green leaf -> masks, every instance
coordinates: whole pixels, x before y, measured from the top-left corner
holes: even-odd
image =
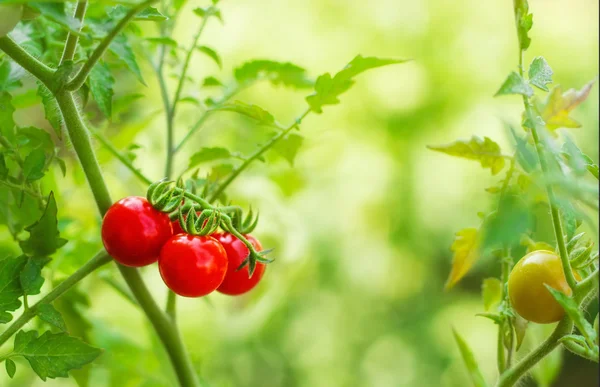
[[[8,257],[0,260],[0,323],[6,323],[12,320],[12,316],[9,312],[15,311],[21,306],[21,302],[19,299],[22,294],[22,290],[20,284],[19,275],[26,261],[25,256],[18,257]]]
[[[220,179],[230,174],[234,169],[234,167],[230,164],[218,164],[212,168],[208,178],[209,178],[210,181],[215,181]]]
[[[136,21],[151,21],[160,22],[168,20],[168,17],[159,12],[156,8],[152,7],[148,7],[137,14],[134,19]]]
[[[92,347],[77,338],[71,337],[64,333],[60,333],[54,334],[48,331],[39,337],[36,331],[25,332],[20,330],[16,335],[13,356],[24,356],[38,376],[45,382],[47,378],[68,377],[68,371],[80,368],[96,359],[101,353],[100,349]]]
[[[218,53],[213,49],[207,46],[198,46],[197,49],[208,56],[217,64],[219,68],[222,68],[222,61]]]
[[[546,85],[552,82],[552,78],[553,72],[549,65],[543,57],[536,57],[532,62],[529,68],[529,72],[528,72],[530,84],[531,84],[545,91],[549,91]]]
[[[306,99],[312,111],[318,113],[322,113],[323,106],[328,105],[333,105],[339,103],[338,97],[349,89],[354,83],[353,78],[357,75],[370,69],[392,64],[404,63],[407,60],[387,59],[382,59],[374,57],[364,57],[358,55],[342,70],[332,77],[328,72],[318,77],[315,84],[315,93],[309,95]]]
[[[15,112],[15,108],[12,104],[12,95],[5,91],[0,91],[0,134],[7,138],[10,142],[14,139],[15,127],[15,123],[13,117],[13,113]]]
[[[67,327],[62,316],[60,312],[55,309],[51,304],[41,304],[37,309],[37,314],[40,319],[51,325],[56,327],[62,331],[67,331]]]
[[[520,243],[521,235],[527,232],[532,226],[532,217],[529,209],[523,200],[517,196],[507,195],[500,199],[497,211],[489,215],[484,222],[482,233],[483,234],[482,251],[487,252],[503,246],[512,246]]]
[[[220,159],[227,159],[232,156],[230,151],[224,148],[218,147],[205,147],[191,156],[189,160],[189,164],[188,169],[191,169],[198,165],[202,163],[208,162]]]
[[[234,70],[234,76],[237,82],[242,85],[254,82],[260,80],[268,80],[274,85],[282,85],[288,87],[299,89],[310,88],[314,86],[314,81],[308,77],[305,69],[290,62],[280,62],[268,60],[255,60],[244,63]]]
[[[47,205],[40,219],[33,224],[24,229],[31,233],[27,240],[20,242],[21,247],[25,253],[40,256],[48,256],[52,254],[59,248],[63,246],[67,241],[59,236],[59,232],[57,224],[57,208],[53,193],[51,192],[48,198]]]
[[[61,25],[69,30],[77,33],[81,22],[69,15],[65,11],[65,2],[49,2],[45,1],[43,2],[28,2],[27,5],[32,8],[40,12],[42,16]]]
[[[274,117],[268,112],[262,108],[256,105],[250,105],[240,101],[235,101],[234,103],[230,103],[215,107],[210,110],[217,110],[230,111],[238,113],[246,116],[257,121],[258,124],[270,126],[277,126]]]
[[[502,300],[502,290],[503,284],[499,279],[495,278],[488,278],[483,281],[482,288],[482,296],[484,304],[484,310],[488,311],[495,307],[499,305]]]
[[[8,375],[11,379],[13,378],[16,372],[16,365],[14,361],[10,359],[6,359],[5,362],[6,371]]]
[[[89,76],[88,80],[91,93],[99,108],[106,117],[110,119],[112,115],[112,103],[114,79],[108,66],[103,61],[94,66]]]
[[[194,14],[202,18],[214,16],[218,18],[222,23],[223,21],[222,16],[220,10],[213,6],[209,6],[211,7],[202,8],[198,7],[193,10]]]
[[[33,181],[38,180],[44,177],[44,173],[46,158],[44,150],[40,148],[34,150],[28,155],[24,161],[23,166],[23,173],[27,181]]]
[[[294,133],[290,133],[283,138],[274,145],[274,150],[280,154],[293,166],[295,158],[303,142],[304,138],[300,135]]]
[[[514,0],[514,9],[517,28],[517,32],[519,41],[519,46],[522,51],[526,51],[529,46],[531,41],[528,35],[528,33],[531,29],[533,25],[533,15],[529,13],[529,8],[527,0]]]
[[[529,97],[533,96],[533,90],[526,80],[521,77],[520,75],[515,72],[511,72],[495,95],[495,96],[516,94],[520,94]]]
[[[545,284],[544,285],[556,300],[563,308],[567,314],[573,321],[575,325],[580,332],[590,343],[594,343],[597,337],[596,331],[593,327],[591,323],[587,321],[581,310],[579,308],[575,300],[561,292]]]
[[[486,383],[480,370],[477,362],[472,351],[468,345],[455,329],[453,329],[453,334],[459,348],[461,355],[469,373],[470,378],[472,382],[475,387],[486,387]]]
[[[453,156],[479,161],[483,168],[490,168],[493,176],[498,173],[505,167],[505,159],[501,152],[500,146],[488,137],[481,138],[477,136],[473,136],[470,140],[459,140],[449,144],[440,146],[428,146],[429,149],[447,154]]]
[[[582,152],[572,140],[568,137],[566,137],[562,149],[561,153],[568,163],[568,164],[576,173],[581,174],[586,171],[588,171],[597,179],[599,179],[599,168],[597,164],[588,156]]]
[[[576,128],[581,127],[581,124],[569,116],[570,112],[581,103],[587,99],[593,85],[593,81],[583,86],[581,90],[570,89],[563,93],[562,88],[560,85],[554,87],[548,96],[545,102],[540,109],[542,118],[546,125],[547,129],[552,130],[560,128]]]
[[[522,318],[522,317],[515,313],[515,316],[511,319],[513,330],[514,328],[516,339],[516,350],[519,350],[524,340],[527,330],[529,323],[528,321]]]
[[[479,257],[479,231],[474,228],[467,228],[456,232],[455,239],[451,247],[451,251],[453,251],[453,257],[452,268],[444,288],[448,291],[465,276],[477,260]]]
[[[7,60],[0,60],[0,91],[10,91],[19,87],[22,85],[18,73],[12,70],[11,62]],[[0,37],[2,34],[0,30]]]
[[[216,78],[217,77],[209,76],[204,79],[202,86],[207,87],[219,86],[223,86],[223,83]]]
[[[41,149],[48,153],[52,153],[54,150],[54,144],[48,132],[39,128],[33,127],[19,127],[17,134],[17,140],[20,147],[26,146],[32,149]]]
[[[114,39],[108,49],[122,61],[126,64],[127,68],[135,75],[139,82],[146,86],[146,84],[142,76],[141,71],[137,62],[133,51],[128,42],[127,36],[123,34],[119,34]]]
[[[51,260],[46,257],[28,257],[27,261],[20,274],[20,283],[24,295],[36,295],[40,293],[44,280],[41,274],[42,268]]]
[[[62,139],[61,123],[62,117],[58,105],[51,92],[42,84],[38,81],[38,94],[41,98],[45,113],[45,117],[53,128],[59,139]]]
[[[4,180],[8,177],[9,171],[5,161],[4,154],[0,153],[0,180]]]

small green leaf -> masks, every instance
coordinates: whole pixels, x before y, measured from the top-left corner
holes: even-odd
[[[472,382],[475,387],[487,387],[486,383],[480,370],[477,362],[472,351],[468,345],[455,329],[453,329],[453,334],[458,346],[463,360],[466,366],[469,373],[470,378]]]
[[[41,274],[42,268],[51,260],[46,257],[28,257],[27,261],[20,274],[20,283],[24,295],[38,295],[44,282],[44,279]]]
[[[219,86],[223,86],[222,82],[220,81],[216,78],[212,76],[211,76],[204,78],[203,85],[201,86],[208,87]]]
[[[502,300],[502,283],[499,279],[495,278],[488,278],[483,281],[482,288],[482,296],[484,304],[484,310],[488,311],[495,307],[499,305]]]
[[[532,62],[529,69],[529,79],[531,84],[545,91],[549,91],[546,85],[552,82],[552,78],[553,72],[549,65],[543,57],[536,57]]]
[[[38,307],[37,312],[38,317],[42,320],[51,325],[56,327],[64,332],[67,331],[67,327],[62,316],[59,311],[58,311],[50,304],[43,304]]]
[[[315,93],[309,95],[306,99],[312,111],[318,113],[322,113],[323,106],[328,105],[333,105],[339,103],[338,97],[349,89],[354,83],[353,78],[357,75],[370,69],[392,64],[397,64],[406,62],[406,60],[388,59],[382,59],[374,57],[364,57],[358,55],[342,70],[332,77],[328,72],[318,77],[315,84]]]
[[[42,148],[47,154],[54,152],[54,144],[48,132],[44,130],[34,127],[19,127],[17,134],[17,139],[20,147],[26,146],[32,149]]]
[[[151,21],[160,22],[168,20],[168,17],[159,12],[156,8],[152,7],[148,7],[137,14],[134,19],[136,21]]]
[[[200,164],[203,163],[220,159],[227,159],[232,156],[229,150],[219,147],[206,147],[192,155],[189,161],[188,169],[191,169]]]
[[[252,105],[246,104],[240,101],[235,101],[234,103],[230,103],[215,107],[211,110],[217,110],[230,111],[238,113],[246,116],[257,121],[258,124],[270,126],[277,126],[274,117],[268,112],[262,108],[256,105]]]
[[[523,342],[528,328],[529,322],[517,314],[511,320],[513,328],[515,332],[516,340],[516,350],[519,350]]]
[[[11,379],[13,378],[16,372],[16,365],[14,361],[10,359],[6,359],[5,362],[6,371],[8,375]]]
[[[77,338],[71,337],[64,333],[60,333],[54,334],[48,331],[39,337],[36,331],[25,332],[20,330],[16,335],[13,356],[23,356],[30,364],[32,368],[44,382],[47,378],[68,377],[68,371],[80,368],[96,359],[101,353],[100,349],[92,347]]]
[[[48,256],[52,254],[59,248],[63,246],[67,241],[59,236],[59,231],[57,225],[57,206],[52,191],[48,198],[47,205],[40,219],[33,224],[24,229],[31,233],[27,240],[20,242],[21,247],[25,253],[40,256]]]
[[[112,98],[114,94],[113,89],[114,79],[108,66],[103,62],[99,62],[93,68],[88,79],[91,93],[99,108],[106,117],[110,119],[112,115]]]
[[[42,16],[61,25],[74,32],[78,32],[80,22],[76,19],[69,15],[65,11],[65,2],[53,2],[41,1],[39,2],[28,2],[27,5],[32,8],[40,12]]]
[[[274,85],[282,85],[288,87],[299,89],[310,88],[314,86],[314,81],[308,78],[307,74],[305,69],[290,62],[280,62],[268,60],[253,60],[243,64],[234,70],[234,76],[237,82],[242,85],[254,82],[260,80],[268,80]]]
[[[5,91],[10,91],[19,87],[22,85],[20,78],[19,72],[13,71],[10,60],[5,59],[0,61],[0,92]],[[2,32],[0,30],[0,36],[2,36]]]
[[[519,44],[520,49],[524,51],[529,47],[531,41],[528,34],[531,29],[533,25],[533,15],[529,13],[529,8],[527,0],[514,0],[514,8]]]
[[[573,321],[575,325],[582,335],[591,343],[595,342],[597,335],[595,330],[590,322],[585,317],[575,301],[570,297],[559,291],[545,284],[546,287],[559,304],[561,305],[567,314]]]
[[[27,181],[33,181],[41,179],[44,175],[45,164],[46,160],[46,156],[44,150],[40,148],[34,150],[28,155],[24,161],[23,166],[23,173]]]
[[[477,136],[473,136],[470,140],[459,140],[447,145],[437,146],[428,146],[429,149],[447,154],[453,156],[479,161],[483,168],[490,168],[493,176],[498,173],[505,167],[505,159],[501,152],[500,146],[488,137],[481,138]]]
[[[20,273],[25,264],[25,256],[18,257],[8,257],[0,260],[0,323],[6,323],[12,320],[12,316],[9,312],[16,311],[21,305],[21,301],[18,299],[22,296],[22,291],[19,278]]]
[[[197,49],[208,56],[217,64],[219,68],[222,68],[222,61],[218,53],[213,49],[207,46],[198,46]]]
[[[213,6],[209,6],[211,7],[201,8],[199,7],[194,9],[193,11],[197,16],[205,18],[206,17],[214,16],[218,18],[222,23],[223,21],[222,16],[220,10]]]
[[[234,167],[230,164],[220,164],[213,167],[209,175],[209,180],[212,181],[216,181],[230,174],[234,169]]]
[[[521,77],[520,75],[515,72],[511,72],[500,88],[495,95],[495,96],[515,94],[520,94],[529,97],[533,96],[533,90],[526,80]]]
[[[274,145],[274,150],[280,154],[293,166],[295,158],[303,142],[304,138],[300,135],[294,133],[290,133],[283,138]]]
[[[483,234],[482,251],[487,252],[503,246],[512,246],[520,243],[520,236],[525,233],[532,227],[532,220],[531,213],[525,202],[521,198],[511,195],[506,195],[500,199],[497,211],[489,215],[484,222],[482,233]]]
[[[117,58],[124,62],[129,70],[135,75],[139,82],[146,86],[146,84],[142,76],[141,71],[137,62],[133,51],[128,42],[127,36],[123,34],[119,34],[112,42],[110,46],[109,45],[109,50],[117,56]]]
[[[61,126],[62,116],[59,109],[58,105],[51,92],[42,84],[38,81],[38,95],[41,97],[43,106],[44,107],[45,117],[53,128],[59,139],[62,139],[62,135]]]

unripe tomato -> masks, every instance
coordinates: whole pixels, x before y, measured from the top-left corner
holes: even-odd
[[[237,270],[249,253],[248,248],[238,239],[233,235],[229,233],[212,234],[223,246],[227,254],[228,264],[227,273],[222,283],[217,290],[218,292],[229,295],[239,295],[247,292],[254,288],[261,279],[266,268],[265,264],[257,262],[255,270],[251,278],[249,278],[249,267],[247,264],[242,270]],[[245,235],[246,238],[254,247],[258,251],[263,250],[259,241],[251,235]]]
[[[177,234],[168,240],[161,249],[159,261],[159,271],[164,282],[176,294],[187,297],[199,297],[204,296],[216,290],[223,280],[227,271],[228,264],[225,249],[217,240],[209,236],[194,236],[186,234]]]
[[[171,223],[168,215],[157,210],[143,197],[132,196],[124,198],[113,204],[105,214],[102,225],[102,239],[107,252],[118,262],[127,266],[138,267],[148,265],[157,261],[163,244],[173,235]]]
[[[564,273],[560,257],[553,252],[544,250],[537,250],[526,255],[513,267],[508,280],[508,293],[512,306],[518,314],[527,320],[541,324],[557,322],[564,316],[565,312],[561,305],[557,302],[545,286],[545,284],[569,296],[573,293],[568,285]]]
[[[21,19],[23,10],[23,5],[11,4],[13,5],[0,5],[0,38],[6,35],[11,32]]]

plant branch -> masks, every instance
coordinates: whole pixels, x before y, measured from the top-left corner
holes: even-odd
[[[47,86],[51,85],[55,71],[38,60],[26,51],[9,37],[5,36],[0,38],[0,50],[2,50],[18,64]]]
[[[69,32],[66,41],[60,64],[62,64],[66,61],[70,61],[73,60],[77,45],[79,36],[76,34]],[[77,3],[74,15],[75,19],[80,21],[79,25],[78,32],[80,32],[83,25],[83,20],[88,6],[87,0],[82,0]]]
[[[115,38],[126,26],[130,20],[134,18],[136,14],[140,12],[158,0],[147,0],[133,8],[126,14],[100,43],[93,52],[74,78],[67,84],[66,89],[70,91],[76,91],[84,84],[89,74],[92,70],[95,64],[99,61]]]
[[[235,179],[254,161],[276,144],[301,123],[304,118],[312,111],[308,108],[294,123],[287,128],[283,130],[273,137],[264,145],[248,158],[230,174],[228,178],[224,182],[220,184],[210,197],[209,201],[214,202]]]
[[[0,345],[4,344],[7,340],[35,316],[40,305],[45,304],[49,304],[59,297],[84,278],[95,270],[111,261],[112,259],[103,249],[81,267],[74,273],[54,288],[45,296],[35,304],[30,307],[0,335]]]
[[[43,199],[43,197],[37,192],[36,192],[25,186],[21,186],[10,182],[5,180],[0,180],[0,184],[2,184],[8,187],[20,190],[31,196],[39,199]]]

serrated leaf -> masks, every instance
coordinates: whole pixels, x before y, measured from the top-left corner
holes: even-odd
[[[220,86],[224,86],[222,85],[224,84],[215,77],[211,76],[204,78],[202,86],[207,87]]]
[[[62,116],[57,103],[52,94],[44,85],[38,82],[38,94],[41,98],[45,113],[45,117],[48,121],[52,127],[59,138],[62,139],[62,135],[61,126]]]
[[[563,308],[567,314],[573,321],[575,325],[582,335],[592,343],[596,340],[597,336],[596,331],[590,323],[585,317],[580,309],[574,299],[555,289],[545,284],[544,285],[550,292],[555,299]]]
[[[553,72],[549,65],[543,57],[536,57],[532,62],[529,68],[529,72],[528,72],[530,84],[531,84],[545,91],[549,91],[546,84],[552,83],[552,78]]]
[[[152,7],[148,7],[137,14],[134,19],[136,21],[153,21],[160,22],[168,20],[168,17],[167,17],[157,10],[156,8]]]
[[[21,302],[19,299],[22,293],[19,277],[19,275],[26,261],[25,256],[21,256],[19,257],[8,257],[0,260],[0,323],[6,323],[12,320],[12,316],[9,312],[15,311],[21,306]]]
[[[349,89],[354,83],[353,78],[357,75],[368,70],[386,65],[403,63],[407,60],[387,59],[382,59],[374,57],[364,57],[358,55],[342,70],[332,77],[328,72],[318,77],[315,84],[315,93],[305,97],[312,111],[318,113],[322,113],[323,106],[328,105],[333,105],[339,103],[338,97]]]
[[[44,171],[45,167],[46,157],[44,150],[39,148],[32,151],[25,159],[23,163],[23,174],[27,181],[33,181],[38,180],[44,177]]]
[[[100,349],[92,347],[77,338],[71,337],[64,333],[60,333],[54,334],[48,331],[38,338],[36,331],[25,332],[20,330],[16,335],[13,356],[24,356],[38,376],[44,381],[48,378],[68,377],[68,371],[80,368],[96,359],[101,353]]]
[[[496,96],[504,95],[517,94],[523,95],[529,97],[533,96],[533,90],[526,80],[521,77],[520,75],[515,72],[511,72],[495,95]]]
[[[5,362],[6,371],[8,375],[11,379],[13,378],[16,372],[16,365],[14,361],[10,359],[6,359]]]
[[[529,47],[531,41],[528,34],[531,29],[533,25],[533,15],[529,13],[529,8],[527,0],[514,0],[514,7],[516,23],[520,49],[524,51]]]
[[[502,290],[503,284],[499,279],[495,278],[488,278],[483,281],[482,288],[482,296],[484,304],[484,310],[488,311],[495,307],[499,305],[502,300]]]
[[[272,126],[277,126],[274,118],[269,112],[258,106],[252,104],[250,105],[240,101],[235,101],[234,103],[230,103],[215,107],[210,110],[232,111],[246,116],[257,121],[258,124]]]
[[[114,94],[113,87],[114,83],[114,79],[108,66],[103,61],[95,65],[90,73],[88,80],[89,82],[90,91],[99,108],[106,117],[110,119],[112,115],[112,98]]]
[[[124,62],[129,70],[135,75],[139,82],[146,86],[146,84],[142,76],[141,71],[138,64],[133,51],[128,42],[126,35],[122,34],[118,34],[109,46],[109,50],[117,56],[120,60]]]
[[[290,133],[283,138],[274,145],[274,150],[284,157],[290,164],[292,166],[294,165],[294,161],[297,154],[299,150],[302,145],[304,138],[300,135],[294,133]]]
[[[454,252],[451,272],[445,285],[445,289],[448,290],[461,280],[471,268],[479,257],[478,249],[479,239],[478,230],[474,228],[466,228],[456,233],[455,239],[450,250]]]
[[[41,304],[37,309],[37,314],[40,319],[64,332],[67,331],[67,327],[62,316],[59,311],[58,311],[50,304]]]
[[[20,273],[20,283],[24,295],[38,295],[44,282],[44,279],[41,274],[42,268],[51,260],[46,257],[28,257],[26,263]]]
[[[202,163],[216,160],[221,159],[227,159],[232,156],[229,150],[219,147],[205,147],[200,150],[190,157],[189,162],[188,169],[191,169],[198,165]]]
[[[222,61],[218,53],[213,49],[207,46],[198,46],[197,49],[201,52],[205,54],[209,57],[217,64],[219,68],[222,68]]]
[[[42,16],[59,24],[71,31],[78,32],[80,22],[76,19],[69,15],[65,12],[65,2],[52,2],[42,1],[40,2],[28,2],[27,5],[32,8],[40,12]]]
[[[12,103],[12,95],[5,91],[0,91],[0,134],[7,138],[10,142],[14,139],[15,133],[14,129],[15,127],[15,123],[13,117],[14,111],[15,113],[15,108]]]
[[[314,85],[314,81],[309,79],[305,69],[290,62],[280,62],[268,60],[253,60],[243,64],[234,70],[234,77],[239,84],[246,84],[260,80],[268,80],[274,85],[281,85],[298,89],[310,88]]]
[[[67,241],[60,236],[57,224],[57,208],[53,193],[51,192],[48,198],[47,204],[43,214],[39,220],[33,224],[25,228],[31,234],[27,240],[20,242],[21,247],[25,253],[40,256],[48,256],[52,254],[59,248],[63,246]]]
[[[472,351],[468,345],[462,337],[458,333],[454,328],[453,330],[453,334],[456,342],[459,348],[461,355],[469,374],[470,379],[475,387],[486,387],[486,383],[480,370],[477,362]]]
[[[483,168],[490,168],[492,175],[499,173],[505,167],[505,159],[501,152],[500,146],[488,137],[481,138],[477,136],[473,136],[470,140],[459,140],[447,145],[437,146],[428,146],[429,149],[447,154],[453,156],[479,161]]]
[[[560,128],[579,128],[581,124],[569,116],[570,112],[581,103],[586,100],[590,92],[594,82],[587,83],[581,90],[570,89],[563,93],[561,85],[555,86],[551,91],[541,110],[541,116],[546,125],[549,130],[554,130]]]

